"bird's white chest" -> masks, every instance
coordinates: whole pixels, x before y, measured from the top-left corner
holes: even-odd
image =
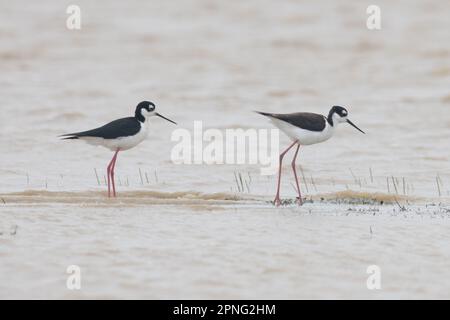
[[[332,126],[327,122],[325,127],[323,131],[312,131],[303,129],[290,124],[290,123],[273,118],[271,119],[277,127],[287,135],[294,141],[298,140],[301,145],[310,145],[318,143],[325,141],[329,139],[333,136],[335,128],[336,127]]]
[[[141,127],[141,129],[136,135],[117,139],[117,143],[120,150],[127,150],[132,148],[136,146],[142,142],[147,138],[148,134],[148,121],[145,122],[147,123],[140,123]]]

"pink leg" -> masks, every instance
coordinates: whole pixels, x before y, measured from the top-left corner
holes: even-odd
[[[113,162],[114,158],[113,158],[109,164],[107,168],[108,182],[108,196],[110,199],[111,195],[111,177],[110,175]]]
[[[107,168],[108,184],[108,196],[110,199],[111,194],[110,196],[110,163]]]
[[[114,180],[114,176],[113,169],[114,171],[115,162],[117,157],[118,151],[117,151],[109,164],[107,168],[108,180],[108,197],[111,197],[111,181],[112,179],[114,189],[115,189]],[[115,195],[115,190],[114,193]]]
[[[113,159],[113,162],[110,174],[111,174],[112,185],[113,191],[113,196],[116,197],[115,179],[115,168],[118,154],[120,150],[117,150]]]
[[[282,166],[282,161],[286,153],[296,144],[297,144],[297,141],[295,141],[284,151],[280,154],[279,161],[279,166],[278,183],[276,196],[274,202],[275,205],[278,206],[281,204],[280,193],[281,180]]]
[[[302,199],[300,187],[299,185],[298,178],[296,170],[296,166],[295,164],[298,153],[299,152],[300,144],[298,144],[295,153],[293,160],[291,165],[293,170],[296,183],[298,194],[298,203],[301,207],[302,203]]]

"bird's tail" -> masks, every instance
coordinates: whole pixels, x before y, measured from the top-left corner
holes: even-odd
[[[61,138],[61,140],[72,140],[79,139],[79,136],[75,134],[66,134],[58,136],[58,138]]]
[[[271,113],[262,112],[258,111],[254,111],[254,112],[264,116],[271,117],[274,115]]]

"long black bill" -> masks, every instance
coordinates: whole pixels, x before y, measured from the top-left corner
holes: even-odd
[[[156,113],[156,117],[157,116],[174,124],[177,125],[177,123],[165,117],[158,113]]]
[[[362,133],[364,134],[366,133],[359,128],[353,123],[349,120],[347,118],[347,123],[348,123]]]

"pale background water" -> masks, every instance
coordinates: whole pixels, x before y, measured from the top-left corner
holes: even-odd
[[[1,0],[0,21],[0,151],[0,192],[6,203],[0,206],[0,297],[39,298],[387,298],[449,298],[449,224],[447,206],[450,195],[450,166],[448,144],[450,136],[450,26],[448,1],[310,1],[256,1],[234,2],[210,1],[95,1],[76,1],[82,11],[82,30],[67,31],[65,10],[71,1],[10,2]],[[205,128],[271,128],[269,122],[252,110],[275,112],[311,111],[325,113],[335,104],[347,106],[352,120],[368,133],[364,136],[348,126],[341,126],[332,141],[302,149],[299,162],[308,178],[302,189],[308,196],[344,190],[407,194],[410,203],[419,198],[420,206],[402,214],[395,213],[398,207],[360,208],[361,212],[347,211],[353,206],[308,204],[302,208],[273,209],[265,202],[273,198],[276,179],[259,175],[259,165],[232,166],[174,165],[170,160],[172,124],[153,118],[149,140],[118,157],[119,192],[126,191],[124,203],[105,201],[103,192],[78,197],[76,192],[103,191],[93,172],[96,167],[102,181],[111,152],[78,142],[59,142],[58,134],[94,128],[116,118],[131,115],[140,100],[153,100],[162,114],[178,122],[180,128],[192,129],[194,120],[202,120]],[[65,268],[73,263],[82,266],[84,278],[83,290],[74,294],[65,289]],[[365,286],[367,265],[379,264],[385,272],[383,291],[372,293]],[[378,4],[382,11],[382,30],[373,32],[366,28],[367,5]],[[295,197],[291,174],[287,169],[282,192],[284,197]],[[249,187],[243,195],[237,191],[235,172],[248,179]],[[444,202],[444,207],[426,208],[424,203]],[[227,203],[226,198],[235,197],[247,199]],[[147,175],[142,186],[138,170]],[[281,134],[281,149],[289,140]],[[391,181],[397,179],[397,192]],[[136,197],[135,191],[148,192]]]

